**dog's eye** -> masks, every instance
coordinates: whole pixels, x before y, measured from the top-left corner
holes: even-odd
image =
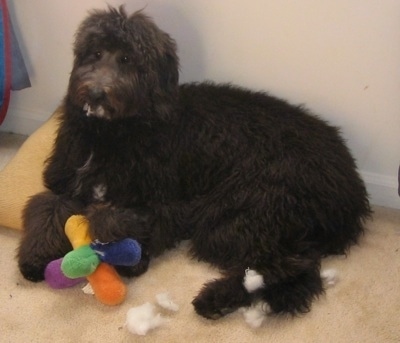
[[[99,58],[100,60],[102,56],[102,52],[100,51],[95,51],[94,53],[94,57],[99,60]]]
[[[130,57],[126,55],[122,55],[124,56],[121,56],[120,60],[122,64],[126,64],[130,63]]]

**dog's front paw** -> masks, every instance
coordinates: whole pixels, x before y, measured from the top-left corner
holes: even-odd
[[[24,278],[32,282],[39,282],[44,280],[44,277],[45,265],[34,265],[30,263],[26,262],[22,262],[24,263],[19,263],[19,267],[20,271]]]
[[[149,234],[151,225],[147,212],[143,210],[135,209],[116,208],[105,205],[104,206],[92,207],[89,209],[86,215],[90,224],[90,232],[92,237],[102,242],[111,242],[121,240],[129,237],[135,239],[140,243],[149,238]]]
[[[139,276],[143,274],[148,270],[150,259],[146,253],[145,255],[142,251],[142,256],[140,262],[137,264],[133,266],[115,266],[115,268],[119,275],[130,278]]]

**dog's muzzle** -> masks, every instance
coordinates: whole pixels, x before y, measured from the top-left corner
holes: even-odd
[[[102,88],[98,87],[88,87],[87,94],[88,101],[84,103],[83,109],[87,116],[91,116],[104,117],[106,112],[105,108],[102,104],[106,99],[106,93]]]
[[[93,107],[87,103],[86,102],[83,108],[83,109],[88,117],[91,116],[104,117],[105,113],[105,110],[103,106],[101,105],[99,105],[95,107]]]

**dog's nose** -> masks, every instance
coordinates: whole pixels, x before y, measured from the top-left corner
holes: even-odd
[[[89,90],[88,94],[91,101],[93,102],[97,102],[103,100],[105,97],[105,91],[100,87],[91,87]]]

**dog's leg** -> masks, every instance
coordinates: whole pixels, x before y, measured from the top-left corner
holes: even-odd
[[[202,260],[209,262],[218,267],[224,270],[224,277],[210,282],[206,283],[200,292],[192,302],[197,313],[209,319],[217,319],[242,307],[246,307],[251,305],[254,299],[255,294],[247,290],[244,283],[245,270],[254,264],[256,258],[261,254],[259,245],[260,237],[256,237],[256,228],[252,231],[243,228],[246,226],[252,226],[253,224],[249,218],[249,214],[244,212],[237,212],[239,213],[227,215],[214,226],[206,225],[196,231],[192,238],[192,242],[191,251],[193,255]],[[258,225],[256,221],[253,225]]]
[[[142,208],[120,208],[105,204],[100,204],[98,205],[93,205],[87,210],[86,214],[90,224],[90,231],[93,238],[98,240],[101,242],[110,242],[120,240],[126,238],[133,238],[143,245],[147,245],[151,235],[152,218],[150,210]]]
[[[272,312],[276,314],[294,314],[305,313],[309,311],[313,300],[323,293],[323,283],[320,274],[319,268],[311,268],[294,277],[290,277],[280,282],[268,285],[261,291],[262,300],[267,302]]]
[[[176,243],[184,239],[189,239],[191,234],[186,231],[186,226],[181,223],[179,219],[182,214],[183,204],[177,204],[165,206],[161,205],[151,208],[120,208],[105,204],[103,205],[94,205],[89,208],[86,214],[89,220],[92,237],[102,242],[109,242],[127,238],[132,238],[138,241],[142,246],[142,250],[152,256],[158,256],[167,249],[175,247]]]
[[[56,195],[50,192],[43,192],[32,197],[27,204],[23,213],[23,226],[24,232],[18,250],[18,260],[19,268],[23,276],[28,280],[36,282],[44,279],[44,272],[45,268],[49,262],[65,255],[72,248],[64,232],[64,226],[66,221],[71,215],[81,213],[83,208],[80,203],[62,195]]]
[[[255,274],[251,276],[256,280],[247,279],[247,272],[230,274],[222,278],[205,284],[203,288],[192,302],[197,313],[208,319],[217,319],[236,310],[241,307],[248,307],[258,301],[262,301],[268,304],[268,313],[279,314],[289,314],[293,315],[310,311],[312,301],[320,295],[324,290],[318,267],[306,270],[295,276],[272,282],[268,280],[272,275],[269,270],[265,275],[259,274],[254,270],[249,270]],[[273,280],[277,279],[273,276]]]
[[[207,284],[193,302],[196,312],[204,317],[213,319],[218,318],[242,306],[247,306],[258,300],[267,301],[273,313],[301,313],[309,310],[312,300],[323,291],[321,279],[319,273],[320,255],[303,241],[296,245],[297,240],[271,234],[278,230],[273,223],[251,211],[241,211],[228,215],[215,226],[203,227],[195,232],[192,239],[192,253],[198,258],[209,262],[227,272],[225,277]],[[247,270],[255,273],[255,284],[247,284],[246,278]],[[278,227],[283,232],[288,232],[289,228]]]
[[[142,251],[140,262],[134,266],[116,266],[116,269],[120,275],[127,277],[133,277],[141,275],[147,271],[152,253],[150,248],[151,244],[151,237],[153,217],[148,209],[135,209],[117,208],[107,205],[93,205],[87,210],[87,215],[90,225],[91,236],[102,242],[111,242],[127,238],[131,238],[136,240],[140,243]]]

